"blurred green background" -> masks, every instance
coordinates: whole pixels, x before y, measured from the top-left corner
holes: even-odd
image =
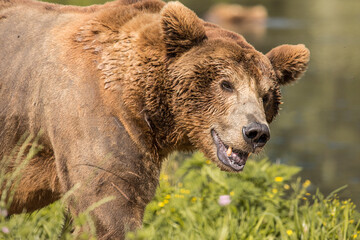
[[[340,195],[344,197],[351,197],[355,203],[360,204],[360,69],[360,0],[354,0],[262,0],[244,0],[240,1],[220,0],[180,0],[187,6],[196,12],[200,17],[204,17],[211,6],[218,3],[235,3],[247,6],[258,4],[264,5],[268,12],[268,18],[266,24],[259,33],[252,33],[248,31],[245,36],[258,50],[265,53],[275,46],[286,43],[292,44],[303,43],[311,50],[311,59],[309,69],[301,81],[292,86],[283,89],[283,99],[285,103],[279,117],[271,124],[272,138],[267,145],[265,153],[271,160],[291,165],[297,165],[303,168],[300,176],[310,179],[315,186],[320,188],[322,192],[327,193],[334,189],[344,185],[349,187]],[[54,2],[65,4],[80,5],[101,4],[104,0],[55,0]]]

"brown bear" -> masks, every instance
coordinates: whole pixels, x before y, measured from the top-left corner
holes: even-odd
[[[258,153],[270,138],[268,125],[278,113],[280,101],[280,86],[298,79],[306,69],[309,59],[309,50],[303,45],[280,45],[265,55],[255,50],[242,36],[201,20],[190,10],[178,2],[164,3],[158,0],[120,0],[100,6],[80,7],[64,6],[27,0],[0,0],[0,160],[9,154],[25,132],[35,134],[41,131],[40,142],[43,147],[41,152],[29,162],[22,174],[9,210],[10,214],[36,210],[58,199],[66,192],[78,185],[68,203],[73,214],[77,214],[105,197],[112,196],[116,197],[92,211],[99,239],[123,239],[126,231],[141,226],[145,206],[153,198],[157,185],[162,161],[171,152],[177,150],[200,150],[222,170],[236,172],[243,171],[249,153]]]
[[[263,5],[259,5],[248,7],[237,4],[231,4],[219,3],[211,7],[207,12],[204,17],[205,20],[216,24],[229,30],[236,31],[236,32],[252,38],[258,40],[262,39],[266,32],[266,23],[268,14],[266,9]]]

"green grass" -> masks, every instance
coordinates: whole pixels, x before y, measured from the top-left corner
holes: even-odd
[[[360,214],[350,200],[339,200],[335,192],[326,198],[318,191],[313,195],[306,191],[312,183],[308,180],[302,182],[299,178],[293,179],[301,168],[283,165],[273,164],[266,160],[257,161],[253,160],[248,161],[245,170],[239,174],[222,172],[199,153],[196,153],[184,161],[175,161],[174,158],[179,158],[179,154],[173,155],[161,175],[160,182],[155,198],[147,207],[144,219],[143,228],[136,232],[128,234],[127,239],[214,239],[218,240],[227,239],[349,239],[360,239]],[[74,220],[72,225],[66,227],[64,199],[31,214],[21,214],[6,218],[5,203],[1,201],[0,222],[0,239],[88,239],[93,238],[94,228],[88,213],[100,203],[94,205]],[[220,196],[224,196],[232,201],[226,205],[218,203]],[[85,225],[90,225],[91,233],[81,232],[80,228]],[[0,176],[0,182],[5,180],[4,176]]]
[[[301,182],[300,178],[294,180],[294,176],[299,172],[300,168],[283,165],[273,164],[266,160],[257,161],[249,160],[243,173],[238,174],[223,172],[204,158],[201,153],[196,153],[188,159],[176,170],[175,174],[165,173],[161,175],[160,185],[157,191],[155,199],[148,205],[144,220],[144,227],[136,233],[132,233],[127,236],[131,239],[172,239],[175,235],[177,239],[296,239],[360,239],[360,216],[351,200],[340,201],[335,192],[326,198],[318,191],[312,195],[306,191],[312,183],[308,180]],[[221,195],[226,195],[231,199],[231,203],[222,207],[218,202]]]

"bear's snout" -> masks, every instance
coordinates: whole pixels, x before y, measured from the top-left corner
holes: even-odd
[[[246,126],[243,127],[242,131],[244,140],[249,144],[252,146],[254,152],[257,148],[259,148],[263,147],[270,138],[270,131],[267,125],[255,122],[252,122]]]

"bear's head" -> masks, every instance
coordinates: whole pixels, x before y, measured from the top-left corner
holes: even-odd
[[[223,170],[230,171],[242,171],[250,153],[259,153],[270,137],[269,124],[277,114],[281,103],[280,86],[290,83],[298,79],[306,70],[310,54],[308,49],[303,45],[282,45],[273,49],[265,55],[257,51],[239,35],[225,30],[215,25],[202,21],[190,10],[178,2],[170,2],[161,10],[161,20],[167,57],[169,62],[168,66],[172,92],[172,109],[177,127],[183,129],[191,144],[200,150]]]

